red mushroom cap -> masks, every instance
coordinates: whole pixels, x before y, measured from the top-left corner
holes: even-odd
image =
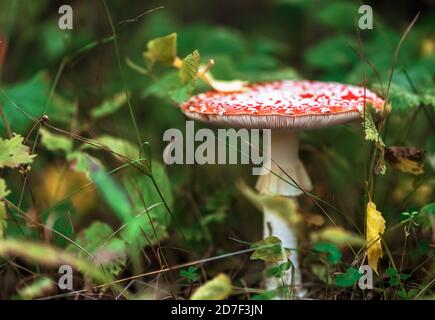
[[[230,93],[211,91],[194,96],[181,105],[183,112],[189,117],[203,121],[242,127],[263,128],[293,128],[297,129],[316,128],[339,124],[358,119],[365,105],[371,104],[378,111],[382,110],[384,101],[371,91],[360,87],[332,82],[323,82],[302,80],[294,81],[287,80],[250,85],[246,91]]]

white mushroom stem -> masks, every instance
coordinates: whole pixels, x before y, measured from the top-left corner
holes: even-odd
[[[298,258],[298,254],[297,247],[298,249],[297,234],[288,221],[285,220],[282,215],[267,208],[264,208],[264,223],[263,228],[264,237],[275,236],[279,238],[282,242],[283,247],[291,250],[290,260],[294,269],[290,268],[287,272],[284,273],[282,279],[270,277],[265,280],[265,285],[268,290],[272,290],[285,285],[289,287],[289,292],[294,291],[295,295],[299,295],[301,291],[301,276]],[[273,267],[273,265],[268,265],[267,267]],[[282,260],[281,264],[286,260]],[[295,278],[291,278],[293,274]]]
[[[304,193],[303,190],[308,191],[312,189],[311,181],[302,163],[299,158],[299,142],[298,133],[294,131],[273,129],[271,136],[271,157],[272,161],[270,173],[265,175],[260,176],[255,187],[260,193],[268,195],[277,195],[295,197]]]
[[[262,194],[276,196],[296,197],[312,189],[311,182],[305,169],[299,158],[299,142],[297,132],[286,130],[272,130],[271,147],[271,160],[272,158],[271,172],[265,175],[260,176],[257,182],[256,189]],[[297,235],[290,221],[285,219],[286,213],[280,214],[266,207],[264,210],[264,237],[275,236],[281,239],[283,248],[292,249],[290,259],[294,267],[294,272],[290,268],[283,278],[285,285],[296,288],[295,292],[300,291],[301,283],[301,277],[298,259],[297,245]],[[274,289],[282,285],[281,279],[272,279],[266,280],[266,286],[269,290]],[[292,271],[295,275],[292,279]]]

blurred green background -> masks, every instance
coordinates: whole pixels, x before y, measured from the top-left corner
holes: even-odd
[[[224,80],[240,79],[254,82],[285,79],[318,79],[368,86],[385,98],[396,48],[406,28],[419,11],[420,16],[406,38],[398,53],[390,90],[391,111],[382,134],[387,146],[412,146],[427,150],[424,174],[418,176],[396,171],[389,165],[386,175],[375,176],[372,196],[391,227],[399,222],[401,212],[416,210],[434,201],[435,113],[434,73],[435,69],[435,13],[433,1],[369,1],[374,13],[374,30],[357,30],[359,1],[330,0],[152,1],[106,1],[116,29],[121,73],[106,9],[101,1],[68,1],[74,11],[74,30],[59,30],[57,10],[65,1],[45,1],[3,0],[0,4],[0,33],[7,48],[1,69],[1,87],[0,102],[13,132],[26,136],[35,123],[15,107],[12,101],[36,119],[47,113],[53,126],[89,139],[104,141],[109,147],[126,152],[129,147],[137,153],[138,145],[128,106],[119,94],[125,89],[130,92],[131,103],[141,140],[156,162],[157,170],[162,170],[163,132],[170,127],[184,130],[186,120],[169,94],[168,82],[175,69],[156,66],[151,74],[142,74],[130,65],[147,68],[143,56],[149,40],[177,32],[177,56],[184,57],[198,48],[204,65],[211,58],[216,61],[211,71],[216,78]],[[249,166],[223,165],[200,166],[178,165],[168,167],[158,182],[171,202],[176,224],[167,216],[163,207],[153,211],[159,237],[158,246],[166,255],[168,265],[172,265],[245,248],[245,243],[261,240],[263,216],[242,195],[234,185],[241,178],[253,187],[255,180]],[[26,179],[21,173],[3,170],[2,174],[12,192],[8,199],[28,214],[39,214],[44,224],[51,215],[53,227],[73,238],[93,222],[102,221],[116,230],[120,224],[115,211],[120,210],[108,200],[121,189],[140,212],[141,198],[134,195],[138,189],[149,202],[160,200],[153,192],[151,180],[131,167],[110,175],[115,189],[108,189],[108,182],[94,176],[78,175],[74,169],[80,157],[38,141],[34,146],[37,156]],[[364,230],[365,176],[371,150],[366,149],[361,124],[350,125],[305,132],[301,135],[301,156],[315,186],[313,193],[331,205],[324,207],[334,223],[354,232]],[[236,281],[242,279],[250,285],[259,284],[262,266],[245,255],[209,264],[202,275],[228,271]],[[122,272],[126,274],[155,269],[158,265],[148,238],[154,236],[152,227],[142,225],[146,235],[136,230],[131,239],[141,254],[127,263]],[[432,255],[430,223],[415,233],[408,250],[414,254],[405,262],[410,270]],[[108,172],[123,163],[105,150],[85,148],[79,139],[71,139],[74,150],[84,150]],[[38,231],[22,222],[21,228],[8,219],[7,238],[41,239]],[[306,220],[317,215],[324,217],[321,225],[332,223],[309,198],[302,197],[300,209]],[[400,259],[403,243],[402,229],[398,228],[387,236],[393,259]],[[302,247],[310,248],[310,233],[320,225],[306,223]],[[70,194],[88,182],[93,181],[97,190],[92,186],[71,199]],[[2,287],[2,298],[14,293],[14,285]],[[53,234],[55,246],[66,247],[67,241]],[[31,147],[38,140],[34,129],[26,140]],[[104,105],[111,111],[102,116],[95,115],[95,110]],[[418,279],[426,279],[432,272],[429,267]],[[207,90],[207,85],[199,83],[195,92]],[[2,122],[0,129],[3,138],[6,132]],[[371,63],[362,63],[361,54]],[[311,278],[311,269],[303,272]],[[205,126],[196,122],[196,129]],[[178,281],[175,272],[171,281]],[[352,258],[343,258],[349,264]]]

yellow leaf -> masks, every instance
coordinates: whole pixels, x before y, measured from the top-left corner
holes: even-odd
[[[234,92],[239,92],[247,90],[248,82],[246,81],[238,80],[224,81],[215,79],[211,72],[207,71],[208,66],[201,66],[199,71],[199,75],[201,79],[211,86],[215,90],[221,92],[227,93]]]
[[[196,290],[190,299],[193,300],[221,300],[225,299],[230,295],[231,291],[231,282],[228,276],[222,273],[221,273],[211,280],[207,282]]]
[[[340,245],[346,244],[358,246],[362,246],[365,244],[365,240],[359,235],[355,233],[346,230],[340,227],[336,226],[329,226],[319,231],[314,233],[311,235],[312,241],[326,241],[334,243]]]
[[[176,57],[177,55],[177,36],[176,32],[171,34],[163,37],[156,38],[148,42],[147,46],[147,50],[144,54],[146,60],[153,64],[153,63],[157,62],[163,65],[171,65]]]
[[[382,216],[381,212],[376,210],[376,204],[370,201],[367,205],[367,214],[366,229],[367,247],[368,262],[370,267],[378,274],[377,267],[378,261],[383,255],[381,243],[381,237],[385,230],[385,220]]]

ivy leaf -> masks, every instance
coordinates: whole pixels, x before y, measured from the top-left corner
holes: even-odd
[[[319,242],[314,245],[313,250],[320,253],[326,253],[328,262],[332,264],[336,264],[340,262],[342,257],[342,255],[339,249],[336,244],[331,243],[327,242]]]
[[[6,184],[4,180],[0,178],[0,239],[3,239],[5,235],[5,232],[7,224],[6,210],[5,205],[3,199],[7,196],[8,196],[10,192],[11,191],[7,190]]]
[[[377,267],[378,261],[383,255],[382,247],[381,242],[381,238],[385,230],[385,220],[382,215],[381,211],[377,211],[375,203],[370,201],[367,205],[367,213],[366,229],[368,262],[370,267],[378,274]]]
[[[230,295],[232,290],[230,278],[226,275],[221,273],[211,280],[207,282],[196,290],[191,297],[190,300],[224,300]]]
[[[176,32],[171,34],[163,37],[156,38],[148,42],[147,46],[147,50],[144,54],[145,58],[150,64],[159,63],[168,66],[172,65],[177,55],[177,36]]]
[[[30,164],[33,160],[36,155],[29,155],[30,151],[28,146],[23,145],[23,139],[20,135],[16,135],[9,139],[4,139],[0,138],[0,168],[8,167],[12,168],[16,168],[23,164]]]
[[[125,105],[127,101],[127,94],[124,92],[119,92],[109,99],[103,101],[102,104],[92,109],[91,114],[91,115],[93,119],[99,119],[114,113],[115,112]]]
[[[52,133],[45,128],[41,127],[40,131],[41,135],[41,143],[48,149],[46,150],[55,151],[62,151],[66,154],[70,153],[72,151],[73,147],[73,142],[71,139],[61,135],[59,135]]]
[[[340,274],[336,275],[335,282],[335,284],[339,287],[348,287],[352,286],[357,283],[360,278],[362,275],[359,271],[358,269],[351,267],[352,268],[348,268],[344,274]]]
[[[280,239],[274,236],[271,236],[261,240],[258,242],[251,245],[251,248],[257,248],[250,257],[250,260],[262,260],[266,262],[275,263],[281,261],[286,260],[290,254],[290,250],[282,247],[282,243]]]

